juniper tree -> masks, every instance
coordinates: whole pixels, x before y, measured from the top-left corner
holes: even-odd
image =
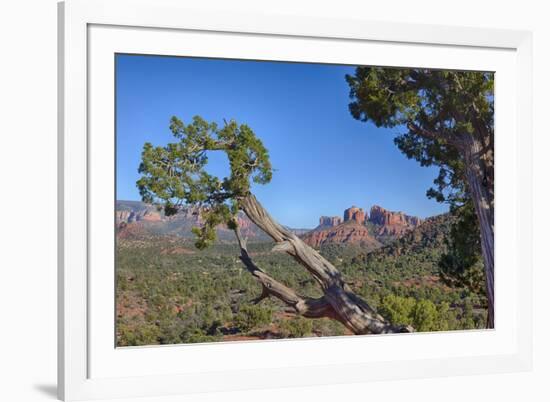
[[[350,99],[349,109],[354,119],[371,122],[378,127],[403,127],[403,133],[395,138],[396,145],[408,157],[416,160],[423,166],[439,166],[439,173],[434,181],[435,187],[428,190],[428,195],[440,202],[448,202],[455,213],[466,214],[468,206],[473,206],[477,222],[473,230],[477,230],[484,264],[485,289],[488,302],[488,327],[494,327],[494,121],[493,74],[484,72],[452,71],[409,68],[358,67],[353,75],[347,75],[346,79],[350,89]]]
[[[201,249],[209,246],[216,240],[216,226],[225,225],[234,231],[240,251],[240,259],[247,270],[261,284],[262,292],[252,303],[258,303],[269,297],[274,297],[282,302],[298,315],[309,318],[326,317],[340,321],[355,334],[376,333],[409,332],[413,329],[407,326],[395,326],[387,321],[349,288],[336,268],[315,250],[307,245],[291,231],[274,220],[251,192],[251,183],[268,184],[272,177],[272,168],[267,150],[251,128],[232,120],[220,126],[196,116],[191,123],[186,125],[176,117],[172,117],[170,126],[175,142],[162,146],[144,145],[139,170],[141,176],[137,183],[143,201],[159,205],[167,215],[175,214],[183,205],[195,207],[202,214],[202,226],[195,228],[196,246]],[[245,239],[241,236],[238,215],[240,210],[255,224],[275,241],[274,251],[287,253],[313,276],[323,293],[323,297],[313,298],[304,296],[276,280],[255,264],[248,252]],[[219,178],[206,171],[210,152],[222,152],[226,154],[230,169],[229,177]]]
[[[439,269],[439,275],[443,282],[448,285],[454,287],[464,287],[477,294],[482,295],[486,295],[485,290],[485,279],[481,249],[481,243],[479,233],[479,228],[472,202],[470,199],[453,212],[456,217],[448,237],[445,241],[447,250],[442,254],[438,263]]]

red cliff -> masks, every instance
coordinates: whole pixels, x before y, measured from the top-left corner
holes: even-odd
[[[411,229],[415,228],[423,221],[418,217],[406,215],[402,212],[395,212],[387,210],[379,206],[376,205],[371,208],[368,221],[379,226],[377,234],[380,235],[388,235],[393,236],[400,235]]]
[[[344,213],[344,222],[353,221],[362,224],[365,222],[365,217],[366,217],[365,213],[362,208],[357,208],[359,207],[352,206],[352,207],[345,210]]]
[[[334,227],[340,225],[342,222],[342,218],[338,216],[321,216],[319,220],[319,227]]]
[[[374,249],[380,247],[381,244],[370,234],[367,227],[352,220],[333,227],[324,228],[319,228],[305,234],[302,238],[307,244],[313,247],[318,247],[327,244],[354,244],[363,246],[370,249]]]

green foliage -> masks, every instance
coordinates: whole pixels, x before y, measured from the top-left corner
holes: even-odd
[[[450,235],[446,238],[447,252],[441,256],[439,263],[440,273],[441,279],[447,284],[451,286],[463,286],[478,294],[485,294],[485,280],[481,255],[481,248],[478,224],[472,201],[468,201],[461,207],[455,209],[454,214],[457,218],[451,228]]]
[[[458,329],[458,321],[455,314],[451,310],[448,302],[441,302],[438,306],[431,299],[416,299],[412,297],[405,297],[392,295],[384,296],[379,309],[382,314],[386,317],[395,325],[412,325],[417,332],[436,331]],[[471,327],[475,327],[475,323],[471,322],[467,325]]]
[[[233,120],[227,122],[220,128],[215,122],[208,122],[196,115],[190,124],[186,125],[176,117],[172,117],[169,128],[177,142],[161,146],[153,146],[150,142],[143,145],[142,160],[138,170],[142,177],[136,183],[143,201],[155,204],[164,209],[165,215],[174,215],[183,204],[200,208],[204,216],[204,225],[194,231],[197,237],[196,246],[201,249],[210,246],[216,238],[215,226],[221,223],[229,224],[237,213],[239,198],[248,195],[251,181],[260,184],[268,184],[273,174],[267,150],[251,128],[244,124],[239,125]],[[229,162],[230,176],[223,178],[219,178],[208,173],[206,169],[209,152],[225,152]]]
[[[402,297],[390,294],[383,298],[379,311],[386,318],[395,325],[408,325],[412,324],[412,313],[416,303],[415,299],[411,297]]]
[[[296,317],[296,318],[283,321],[280,326],[282,334],[285,338],[299,338],[311,335],[313,328],[313,323],[311,319],[300,317]]]
[[[272,310],[261,306],[253,305],[242,305],[237,315],[236,315],[234,323],[241,331],[246,332],[250,331],[254,328],[269,324],[272,322]]]
[[[204,223],[202,227],[193,227],[192,231],[195,235],[197,239],[194,245],[199,249],[204,249],[213,244],[217,237],[216,226],[224,223],[229,227],[233,227],[233,215],[229,207],[224,204],[218,204],[202,212],[202,216]]]
[[[434,331],[439,329],[439,324],[440,320],[439,313],[434,303],[429,300],[418,300],[412,310],[411,316],[414,328],[419,332],[430,331]]]
[[[311,320],[312,326],[311,333],[322,336],[340,336],[346,334],[346,330],[345,326],[338,321],[332,319],[326,318]]]
[[[158,344],[161,336],[160,330],[155,324],[145,323],[137,327],[130,326],[121,322],[117,327],[118,339],[118,343],[127,346],[136,346],[145,345]]]
[[[464,176],[464,161],[458,149],[450,145],[446,138],[457,138],[468,135],[477,137],[492,149],[494,118],[494,74],[485,72],[369,67],[358,67],[353,75],[346,75],[352,101],[348,106],[353,118],[363,121],[371,121],[378,127],[399,127],[406,126],[409,130],[395,139],[396,144],[405,155],[418,161],[423,166],[435,165],[440,167],[440,171],[434,182],[437,186],[428,190],[428,196],[440,201],[461,204],[467,199]],[[437,139],[418,135],[418,130],[411,130],[411,126],[437,134]]]
[[[438,322],[437,329],[443,331],[450,330],[458,328],[458,324],[459,322],[455,314],[451,308],[448,302],[443,302],[437,307],[438,311],[439,320]],[[472,327],[476,327],[475,323]]]
[[[449,203],[452,211],[458,218],[446,245],[448,252],[442,256],[439,265],[442,279],[449,285],[464,286],[480,294],[484,292],[484,274],[479,243],[480,233],[473,202],[467,184],[466,173],[467,167],[479,177],[482,186],[486,187],[488,195],[486,202],[492,207],[494,174],[494,73],[483,72],[369,67],[358,67],[353,75],[347,75],[346,79],[350,88],[350,99],[349,110],[355,119],[372,122],[378,127],[391,127],[406,128],[405,132],[395,138],[396,145],[409,158],[417,160],[422,166],[439,166],[439,173],[434,180],[434,186],[427,191],[427,196],[441,202]],[[473,151],[467,144],[475,141],[483,151]],[[473,168],[472,158],[476,158],[480,163]]]
[[[227,341],[234,336],[244,335],[258,339],[309,336],[336,336],[348,333],[342,324],[332,319],[298,319],[285,313],[287,307],[275,299],[268,299],[255,306],[250,301],[259,295],[260,289],[255,279],[244,270],[240,261],[235,256],[235,244],[216,244],[204,250],[193,250],[188,240],[163,236],[131,240],[121,239],[117,241],[116,265],[117,311],[117,346]],[[442,254],[446,252],[444,239],[450,230],[445,219],[438,219],[418,238],[405,238],[397,244],[371,253],[365,257],[360,247],[322,247],[320,252],[338,268],[353,291],[367,301],[382,314],[396,324],[419,325],[421,330],[444,330],[484,328],[487,304],[485,297],[457,283],[446,285],[440,281],[438,264]],[[322,293],[315,281],[307,271],[296,269],[294,260],[290,256],[270,251],[274,243],[250,243],[249,249],[258,265],[269,271],[271,276],[305,296],[320,297]],[[423,300],[432,303],[438,312],[435,323],[429,319],[434,310],[416,303]]]

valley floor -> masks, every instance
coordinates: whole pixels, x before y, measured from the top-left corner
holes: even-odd
[[[350,335],[349,331],[338,322],[328,319],[308,319],[289,314],[283,305],[275,300],[264,300],[256,306],[250,302],[259,295],[260,287],[243,267],[239,259],[236,244],[218,244],[204,251],[195,249],[191,240],[178,237],[157,236],[146,239],[117,239],[117,345],[121,346],[271,339],[302,337]],[[368,254],[359,246],[329,246],[321,248],[321,253],[341,271],[350,287],[394,324],[411,324],[418,331],[458,330],[483,328],[486,320],[485,298],[465,289],[446,286],[439,280],[437,264],[441,251],[438,243],[415,248],[387,247]],[[320,292],[311,276],[286,255],[271,252],[272,243],[251,243],[249,248],[257,265],[285,284],[308,296],[320,296]]]

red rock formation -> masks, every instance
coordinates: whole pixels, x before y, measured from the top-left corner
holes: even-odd
[[[381,245],[369,232],[367,227],[352,220],[334,227],[324,228],[326,229],[319,228],[313,231],[306,233],[302,238],[305,242],[311,246],[316,247],[326,244],[355,244],[364,246],[373,249],[377,248]]]
[[[124,222],[119,223],[117,227],[117,238],[122,239],[142,239],[148,236],[147,234],[142,226],[134,222],[130,223],[122,221]]]
[[[411,229],[417,227],[422,221],[420,218],[407,215],[402,212],[397,212],[389,211],[379,206],[376,205],[371,208],[370,213],[369,221],[374,224],[380,226],[377,233],[379,235],[388,235],[393,236],[400,235]]]
[[[319,227],[334,227],[340,225],[342,222],[342,218],[338,216],[331,216],[333,217],[327,216],[321,216],[319,220]]]
[[[395,212],[389,211],[379,206],[373,206],[370,212],[370,217],[360,208],[353,206],[344,211],[344,216],[343,223],[340,217],[321,216],[319,222],[319,226],[314,230],[303,235],[304,241],[315,248],[325,244],[342,244],[349,243],[366,245],[371,248],[375,248],[379,246],[378,236],[385,237],[398,237],[419,225],[422,222],[420,218],[407,215],[401,212]],[[375,224],[376,228],[374,233],[370,233],[366,225],[369,222]]]
[[[145,210],[137,220],[138,221],[142,220],[143,221],[153,222],[157,222],[162,220],[162,216],[160,212],[155,208],[156,209],[151,208],[153,209],[149,209]]]
[[[116,214],[116,222],[117,226],[121,223],[123,222],[126,223],[128,222],[128,217],[129,217],[131,212],[130,211],[122,210],[117,210],[115,216]]]
[[[292,230],[296,235],[303,236],[307,243],[315,247],[328,243],[346,243],[365,244],[371,247],[379,246],[378,240],[385,241],[389,238],[399,237],[420,224],[421,219],[398,212],[389,211],[379,206],[373,206],[368,217],[362,208],[353,206],[344,211],[344,219],[338,216],[321,216],[319,220],[319,226],[312,231],[302,230]],[[203,222],[199,208],[182,208],[177,214],[167,217],[154,206],[130,201],[121,201],[115,214],[116,226],[121,237],[134,237],[151,233],[168,233],[192,237],[191,228],[195,226],[200,226]],[[259,241],[269,240],[266,235],[249,220],[244,214],[240,213],[237,218],[244,236]],[[224,225],[219,225],[217,229],[219,241],[233,241],[234,234]],[[366,225],[368,222],[376,225],[375,231],[370,232]]]
[[[365,221],[365,213],[362,208],[357,208],[359,207],[352,206],[352,207],[345,210],[344,213],[344,222],[353,221],[363,224]]]
[[[121,210],[117,210],[115,215],[116,219],[116,223],[119,224],[123,222],[127,223],[140,222],[138,221],[154,222],[163,221],[163,216],[157,208],[153,207],[147,207],[147,208],[137,211]]]

